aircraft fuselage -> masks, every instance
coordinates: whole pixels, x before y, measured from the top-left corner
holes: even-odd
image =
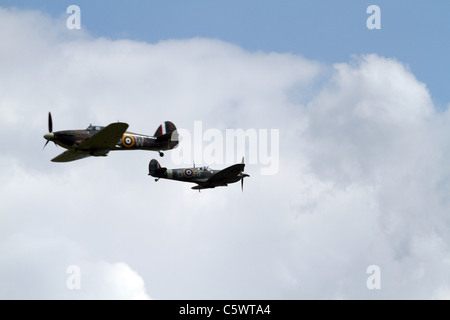
[[[154,137],[129,132],[125,132],[122,137],[113,148],[109,150],[143,150],[156,151],[173,149],[178,143],[178,141],[170,140],[166,140],[158,141],[158,139]],[[93,151],[90,149],[83,149],[78,147],[80,143],[92,137],[96,133],[100,131],[103,127],[95,127],[101,129],[99,130],[69,130],[53,132],[48,134],[47,138],[63,148],[79,151]]]
[[[156,177],[155,182],[162,178],[163,179],[173,180],[193,183],[199,184],[191,189],[197,190],[222,186],[227,186],[228,184],[237,182],[250,175],[243,172],[244,164],[237,164],[222,170],[214,170],[207,167],[169,169],[161,167],[157,160],[154,159],[149,162],[149,175]]]

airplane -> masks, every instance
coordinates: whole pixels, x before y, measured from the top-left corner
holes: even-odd
[[[51,114],[49,111],[48,120],[48,128],[49,132],[43,136],[47,141],[44,146],[44,149],[50,141],[68,150],[67,150],[50,161],[55,162],[68,162],[85,158],[91,156],[107,156],[110,151],[119,150],[146,150],[157,151],[161,157],[165,156],[162,150],[169,150],[175,148],[178,144],[178,135],[176,127],[172,122],[167,121],[160,125],[155,132],[154,136],[150,136],[127,132],[128,124],[122,122],[112,123],[107,126],[96,126],[90,125],[86,130],[69,130],[53,132],[53,123]]]
[[[149,164],[149,175],[155,178],[155,182],[159,181],[160,178],[195,183],[198,185],[190,188],[194,190],[198,190],[218,187],[241,181],[241,188],[243,192],[243,181],[245,177],[249,177],[249,175],[243,172],[245,166],[244,162],[244,158],[242,158],[242,163],[235,164],[222,170],[212,170],[206,166],[197,168],[196,167],[190,168],[169,169],[160,166],[159,162],[155,159],[152,159]]]

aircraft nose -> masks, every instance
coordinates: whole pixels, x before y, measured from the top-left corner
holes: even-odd
[[[48,133],[44,135],[44,138],[49,141],[53,141],[54,139],[54,133]]]

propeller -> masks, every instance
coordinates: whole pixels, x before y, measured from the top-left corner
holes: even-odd
[[[248,177],[250,176],[242,171],[241,174],[242,175],[241,182],[241,189],[243,193],[244,178],[246,177]],[[242,158],[242,164],[244,164],[244,155]]]
[[[51,113],[49,111],[48,120],[48,127],[49,133],[45,134],[44,137],[47,140],[43,148],[44,149],[49,142],[49,141],[53,141],[54,143],[54,139],[53,126]],[[56,146],[56,143],[55,144]]]
[[[53,132],[53,128],[52,119],[51,112],[49,112],[48,119],[48,129],[51,134]]]
[[[241,175],[242,175],[241,182],[241,189],[243,193],[244,178],[246,177],[249,177],[249,175],[242,172]]]

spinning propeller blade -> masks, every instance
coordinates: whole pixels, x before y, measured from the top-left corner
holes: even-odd
[[[241,182],[241,189],[243,193],[244,178],[246,177],[249,177],[249,175],[244,173],[242,170],[241,175],[242,175]],[[242,158],[242,164],[244,164],[244,155]]]
[[[50,112],[49,111],[48,120],[48,127],[49,133],[52,133],[53,132],[52,117]]]
[[[49,111],[48,120],[48,127],[49,133],[45,134],[44,137],[47,140],[43,148],[44,149],[50,140],[51,141],[52,141],[56,144],[54,141],[53,126],[52,121],[52,117],[50,112]]]

